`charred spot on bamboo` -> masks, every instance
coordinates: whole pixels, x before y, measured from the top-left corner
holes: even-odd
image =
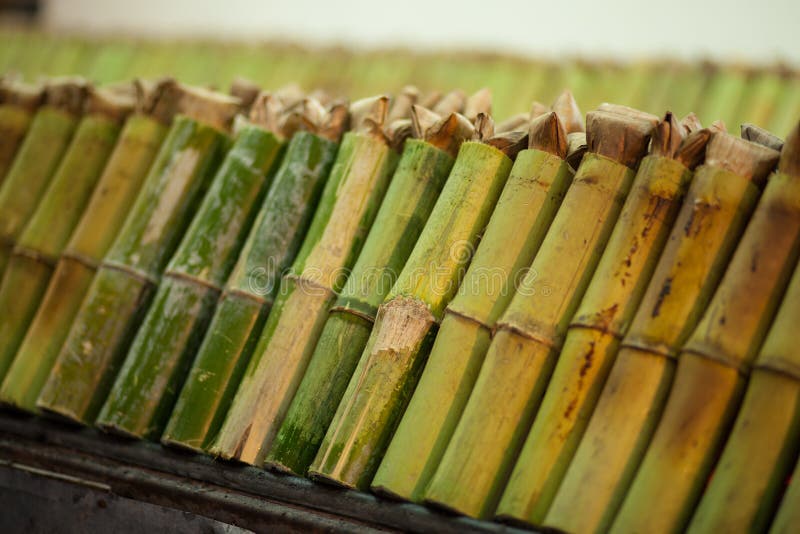
[[[659,292],[658,297],[651,313],[651,317],[655,318],[659,316],[661,306],[664,300],[671,292],[672,278],[667,278],[663,284]]]

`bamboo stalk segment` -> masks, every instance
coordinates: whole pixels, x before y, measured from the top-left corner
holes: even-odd
[[[43,87],[38,85],[28,85],[12,80],[0,79],[0,138],[2,142],[0,146],[0,185],[2,185],[7,173],[37,111],[42,103],[44,95]]]
[[[678,530],[685,527],[698,500],[740,402],[749,368],[759,349],[785,289],[800,252],[800,132],[796,128],[781,154],[777,173],[772,175],[718,287],[704,314],[681,351],[673,384],[659,424],[612,528],[626,531],[635,530],[646,524],[648,529]],[[658,503],[659,515],[644,518],[643,507]],[[734,161],[734,154],[729,154],[728,161]]]
[[[346,134],[313,221],[291,270],[281,281],[281,291],[270,313],[245,373],[219,432],[209,450],[214,455],[256,465],[262,463],[301,379],[323,327],[329,309],[346,280],[345,272],[354,262],[375,217],[397,162],[399,156],[390,146],[393,140],[387,137],[385,122],[388,110],[388,99],[384,96],[352,104],[351,113],[355,130]]]
[[[162,443],[196,451],[204,450],[216,435],[235,393],[277,292],[281,276],[290,266],[301,245],[335,158],[348,113],[346,105],[336,104],[319,114],[318,105],[313,99],[307,99],[298,110],[291,113],[284,124],[284,129],[296,122],[299,129],[292,137],[238,259],[219,300],[214,314],[162,436]],[[295,113],[302,116],[296,121],[292,118]]]
[[[35,211],[51,180],[78,124],[80,115],[83,109],[86,92],[85,81],[78,79],[54,79],[44,88],[44,101],[32,120],[25,138],[19,148],[0,188],[0,213],[4,214],[0,220],[0,276],[4,272],[12,250],[29,219]]]
[[[465,404],[483,360],[497,319],[511,300],[524,268],[530,264],[571,182],[573,173],[566,162],[568,146],[565,124],[576,124],[573,114],[581,116],[576,106],[566,106],[560,115],[553,111],[533,118],[529,125],[528,148],[518,154],[478,247],[454,299],[449,303],[421,377],[371,485],[373,491],[401,499],[419,501],[443,453]],[[564,97],[573,100],[569,93]]]
[[[59,257],[78,222],[112,152],[125,119],[132,109],[131,99],[117,97],[111,93],[89,87],[85,110],[71,141],[39,204],[17,240],[0,285],[0,337],[3,341],[0,351],[0,378],[4,377],[13,360],[38,307]]]
[[[479,235],[484,229],[512,167],[512,155],[519,151],[519,143],[527,138],[525,134],[507,134],[497,138],[490,137],[491,120],[480,114],[475,122],[480,141],[470,141],[461,145],[451,172],[423,230],[397,280],[379,309],[370,337],[309,471],[311,478],[342,486],[365,489],[369,485],[419,376],[436,329],[446,306],[454,295],[470,260]]]
[[[51,372],[37,400],[37,407],[47,412],[85,425],[93,422],[107,394],[137,326],[147,309],[163,269],[189,223],[189,217],[195,210],[229,143],[226,129],[238,108],[238,100],[201,90],[181,86],[173,95],[182,114],[175,119],[121,230],[99,268],[88,290]]]
[[[418,238],[449,174],[462,141],[472,137],[474,129],[466,118],[455,113],[443,118],[415,105],[412,114],[415,138],[407,141],[391,183],[363,248],[343,289],[331,310],[304,376],[277,434],[266,459],[266,465],[271,468],[303,475],[314,458],[368,340],[379,306],[391,288]]]
[[[141,81],[137,83],[136,113],[127,119],[95,189],[73,234],[62,253],[41,303],[0,389],[0,401],[26,411],[36,411],[35,402],[61,347],[100,262],[119,231],[165,136],[172,117],[168,110],[161,109],[159,103],[175,82],[164,81],[151,88]]]
[[[612,364],[621,340],[641,300],[674,221],[692,175],[692,169],[703,156],[709,133],[706,129],[691,138],[670,112],[654,130],[649,155],[642,160],[630,192],[584,296],[571,322],[552,377],[511,475],[496,513],[499,518],[534,524],[541,524],[577,445]]]
[[[252,219],[251,214],[271,178],[270,170],[279,162],[284,146],[284,133],[277,123],[282,111],[279,104],[271,105],[274,97],[265,93],[258,96],[250,115],[254,122],[242,125],[199,206],[185,235],[162,275],[160,284],[95,424],[105,431],[131,437],[152,439],[160,436],[193,358],[201,342],[223,284],[234,264]]]
[[[438,467],[425,493],[426,502],[472,517],[485,517],[492,513],[547,380],[554,353],[561,344],[568,323],[587,285],[633,180],[635,167],[644,154],[657,118],[631,110],[601,110],[587,114],[588,150],[540,248],[507,308],[498,320],[495,334],[462,415]]]
[[[780,505],[769,530],[769,534],[790,534],[797,531],[800,526],[800,484],[797,483],[797,476],[800,470],[796,464],[792,476],[792,480],[781,501]]]
[[[757,201],[760,186],[774,165],[776,155],[773,151],[731,136],[713,127],[714,131],[707,146],[705,164],[698,168],[644,296],[635,314],[585,432],[544,521],[545,525],[576,532],[599,532],[608,530],[640,462],[659,417],[672,380],[675,354],[698,321],[715,288]],[[576,505],[583,511],[575,515]]]

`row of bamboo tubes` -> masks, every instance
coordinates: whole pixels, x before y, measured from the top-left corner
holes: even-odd
[[[800,297],[800,127],[797,114],[787,119],[787,140],[750,124],[737,136],[718,121],[704,127],[696,116],[657,115],[614,104],[598,104],[585,116],[568,90],[522,114],[494,123],[489,91],[436,93],[406,86],[392,97],[376,96],[345,103],[320,90],[308,95],[291,86],[268,93],[238,81],[228,95],[163,79],[97,87],[76,78],[54,78],[30,87],[8,78],[0,90],[0,404],[19,411],[56,417],[135,439],[160,440],[162,444],[479,518],[579,532],[797,531],[797,484],[788,484],[800,447],[800,354],[792,338]]]

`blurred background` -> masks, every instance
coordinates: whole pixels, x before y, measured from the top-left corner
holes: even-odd
[[[776,0],[735,4],[727,0],[676,0],[662,4],[637,0],[546,2],[507,0],[500,2],[410,0],[388,3],[341,0],[336,2],[253,0],[0,0],[0,70],[20,73],[27,81],[55,74],[80,74],[100,83],[140,76],[172,75],[185,82],[211,85],[224,90],[237,75],[249,78],[269,89],[294,81],[309,89],[320,87],[351,99],[377,92],[392,92],[411,82],[426,91],[460,88],[470,92],[487,85],[493,92],[496,118],[527,110],[534,99],[548,103],[564,86],[572,89],[585,111],[604,101],[626,103],[659,114],[668,108],[681,115],[695,110],[704,122],[722,118],[732,130],[742,121],[754,122],[783,135],[800,112],[800,48],[797,44],[797,30],[800,26],[800,1]]]

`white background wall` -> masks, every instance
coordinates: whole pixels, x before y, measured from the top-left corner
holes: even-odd
[[[619,0],[611,3],[600,0],[450,0],[396,0],[392,2],[348,0],[48,0],[44,20],[52,28],[166,36],[201,36],[218,38],[267,39],[287,38],[300,43],[360,47],[466,48],[530,55],[558,55],[567,53],[621,58],[663,56],[686,58],[707,57],[730,60],[768,61],[783,60],[800,66],[800,0],[668,0]]]

